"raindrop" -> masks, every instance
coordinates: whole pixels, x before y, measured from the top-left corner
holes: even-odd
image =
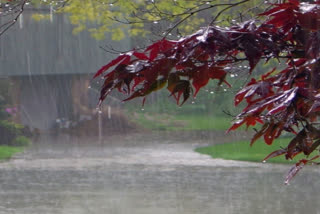
[[[114,5],[111,3],[108,5],[112,7]]]
[[[102,114],[102,111],[100,110],[97,112],[100,114]]]
[[[91,86],[88,86],[88,89],[91,89]]]
[[[212,92],[211,90],[210,94],[214,94],[213,90]]]
[[[141,111],[144,111],[144,108],[142,108]]]
[[[231,79],[232,78],[236,76],[233,74],[230,75]]]
[[[190,103],[194,104],[196,102],[193,101]]]
[[[206,2],[206,4],[210,4],[210,2]]]
[[[227,90],[228,89],[224,89],[222,90],[226,92]]]
[[[155,21],[152,23],[157,24],[158,24],[158,21]]]
[[[266,160],[261,161],[264,163],[266,163]]]

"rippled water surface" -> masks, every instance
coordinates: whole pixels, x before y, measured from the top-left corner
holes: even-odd
[[[0,164],[0,213],[32,213],[36,214],[51,213],[78,214],[87,213],[142,214],[146,213],[167,214],[215,213],[232,214],[245,213],[249,214],[264,213],[319,213],[320,187],[318,167],[310,167],[303,170],[288,187],[283,184],[283,176],[290,166],[217,160],[196,153],[192,151],[195,147],[208,144],[205,140],[196,141],[190,137],[182,142],[177,138],[164,135],[147,136],[153,142],[143,141],[145,135],[140,135],[117,136],[99,144],[93,140],[65,142],[69,138],[50,140],[45,138],[9,162]]]

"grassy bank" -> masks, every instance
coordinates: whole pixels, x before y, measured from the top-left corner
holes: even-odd
[[[210,116],[203,114],[174,115],[164,114],[148,113],[144,113],[138,112],[140,113],[134,113],[134,118],[131,114],[132,121],[138,124],[142,127],[149,129],[156,130],[176,131],[179,130],[219,130],[224,131],[228,129],[231,125],[231,118],[218,116]]]
[[[22,152],[24,149],[24,147],[18,146],[20,147],[12,146],[0,146],[0,161],[6,160],[9,159],[15,154],[19,152]]]
[[[269,154],[274,151],[286,146],[290,140],[290,138],[284,138],[276,140],[271,146],[265,144],[262,140],[258,140],[251,148],[248,141],[240,141],[232,143],[221,144],[209,146],[207,147],[197,148],[195,151],[200,153],[209,155],[214,158],[219,158],[229,160],[249,161],[254,162],[260,162]],[[300,154],[295,157],[293,161],[285,160],[285,157],[283,156],[276,157],[268,160],[267,162],[276,163],[290,163],[290,164],[304,157]]]

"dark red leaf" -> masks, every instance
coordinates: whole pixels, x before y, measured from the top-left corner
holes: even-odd
[[[134,52],[133,51],[133,55],[139,59],[142,60],[148,60],[149,59],[144,53]]]
[[[301,160],[292,167],[287,174],[286,178],[285,179],[285,184],[289,184],[289,183],[292,179],[305,165],[308,161],[308,160],[303,159]]]
[[[245,123],[245,120],[243,119],[241,119],[237,121],[233,123],[233,124],[227,131],[227,133],[233,130],[235,130],[243,124]]]
[[[111,62],[99,69],[96,73],[93,78],[95,78],[100,75],[104,72],[108,70],[111,67],[119,63],[123,60],[129,56],[126,55],[121,55],[119,56],[115,59],[111,61]]]
[[[286,150],[284,149],[281,149],[277,150],[271,153],[263,159],[263,162],[266,162],[268,159],[276,157],[282,155],[286,153]]]
[[[265,134],[266,131],[270,124],[266,123],[265,123],[259,131],[255,134],[251,140],[250,145],[251,146],[253,145],[255,141]]]
[[[192,85],[194,86],[195,90],[194,96],[196,96],[199,90],[209,82],[209,69],[207,65],[203,66],[199,68],[196,68],[197,71],[194,72]]]

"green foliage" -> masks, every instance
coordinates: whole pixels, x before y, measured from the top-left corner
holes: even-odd
[[[11,86],[9,81],[7,80],[9,79],[0,79],[0,134],[1,138],[0,141],[0,145],[14,145],[25,146],[30,144],[30,140],[26,137],[23,135],[27,135],[27,130],[23,125],[15,123],[10,121],[10,117],[15,114],[17,113],[17,108],[13,107],[8,107],[10,102],[10,95],[9,90]]]
[[[31,143],[30,139],[24,136],[19,136],[15,138],[11,144],[13,146],[18,146],[23,147],[30,146],[31,144]]]
[[[75,25],[74,34],[87,29],[95,39],[104,39],[107,33],[112,33],[112,40],[120,40],[125,38],[128,34],[131,36],[153,36],[156,31],[160,34],[174,27],[176,28],[173,34],[180,34],[185,35],[195,31],[201,26],[205,26],[211,23],[213,18],[217,16],[219,12],[227,8],[226,4],[234,1],[226,0],[215,1],[213,0],[204,1],[192,0],[158,0],[154,1],[148,0],[137,0],[133,1],[123,0],[101,0],[97,1],[87,0],[70,0],[66,1],[54,0],[48,1],[32,0],[34,7],[40,7],[44,5],[49,5],[53,6],[58,5],[55,9],[57,13],[61,13],[68,14],[71,23]],[[252,0],[242,4],[240,8],[232,8],[230,12],[220,14],[219,24],[228,23],[232,21],[242,21],[238,19],[247,19],[252,17],[257,12],[255,7],[260,1],[256,0]],[[36,20],[49,18],[45,15],[37,14],[33,16]],[[240,11],[246,12],[239,16]],[[263,8],[263,4],[259,9]]]
[[[0,120],[0,133],[1,139],[0,144],[3,145],[12,145],[15,139],[22,134],[23,125],[13,123],[6,120]]]
[[[22,133],[23,125],[14,123],[6,120],[2,120],[1,122],[0,120],[0,126],[8,130],[9,131],[13,132],[17,134],[21,134]]]
[[[37,21],[48,20],[50,19],[50,15],[46,14],[34,13],[36,14],[32,14],[32,16],[33,20]]]

